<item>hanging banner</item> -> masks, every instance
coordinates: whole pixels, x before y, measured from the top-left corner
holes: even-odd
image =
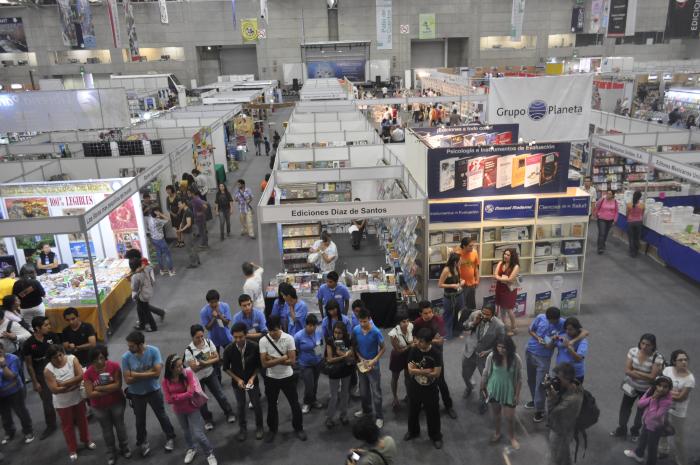
[[[24,28],[22,18],[16,17],[4,17],[0,19],[0,37],[5,40],[0,40],[0,53],[28,52],[27,42]]]
[[[232,4],[232,15],[234,30],[236,27],[236,0],[231,0]]]
[[[520,41],[522,36],[523,23],[524,17],[525,0],[513,0],[512,6],[511,21],[511,32],[510,36],[512,40],[516,41]]]
[[[638,0],[628,0],[627,13],[627,17],[625,31],[625,36],[631,36],[635,35],[636,31],[636,22],[637,14]]]
[[[436,19],[434,13],[425,13],[423,14],[419,14],[419,39],[435,39],[436,35]]]
[[[494,125],[475,125],[471,124],[464,126],[432,127],[428,128],[413,128],[414,133],[431,148],[466,147],[484,145],[504,145],[517,143],[518,139],[518,125],[514,124]]]
[[[481,221],[481,217],[482,201],[476,202],[437,203],[429,203],[429,217],[431,223],[458,222],[477,222]]]
[[[584,11],[585,11],[583,7],[574,7],[572,11],[571,28],[571,33],[579,33],[583,32],[584,28],[585,20]]]
[[[377,50],[389,50],[393,48],[392,43],[392,30],[393,26],[392,19],[392,0],[376,0],[376,22],[377,44]]]
[[[69,0],[57,0],[61,25],[61,32],[63,44],[68,47],[77,47],[78,43],[74,24],[72,20],[73,14]]]
[[[260,0],[260,17],[265,20],[266,24],[270,25],[269,24],[269,20],[268,15],[269,17],[268,6],[268,0]]]
[[[604,0],[603,5],[603,11],[601,21],[601,33],[607,31],[608,23],[609,25],[610,7],[610,1],[612,0]]]
[[[78,34],[82,39],[78,45],[81,48],[93,49],[97,47],[95,32],[92,17],[91,8],[89,0],[76,0],[75,7],[75,19],[76,23],[75,27]]]
[[[700,19],[700,0],[669,0],[669,4],[665,36],[669,38],[676,38],[689,37],[698,38]]]
[[[428,150],[428,171],[427,175],[428,197],[434,199],[543,193],[553,193],[566,192],[571,143],[539,143],[541,144],[497,145],[487,147],[441,148]]]
[[[126,20],[129,50],[129,53],[132,60],[139,55],[139,50],[138,39],[135,25],[135,21],[133,12],[133,8],[130,0],[124,0],[125,18]]]
[[[108,0],[107,5],[107,12],[112,36],[113,44],[113,48],[122,48],[122,42],[120,25],[118,11],[117,0]]]
[[[255,42],[258,38],[258,23],[257,18],[249,18],[247,19],[242,19],[240,26],[240,31],[244,42]]]
[[[628,6],[628,0],[611,0],[610,4],[609,23],[608,21],[607,36],[610,37],[621,37],[625,36]]]
[[[167,7],[166,0],[158,0],[160,12],[160,19],[162,24],[168,24],[169,22]]]
[[[593,74],[577,74],[575,75],[531,77],[508,77],[491,79],[488,97],[488,122],[492,124],[519,124],[520,136],[528,141],[584,140],[588,138],[588,124],[590,120],[593,79]]]
[[[596,34],[600,33],[602,17],[604,0],[592,0],[591,5],[591,16],[589,26],[589,33]]]

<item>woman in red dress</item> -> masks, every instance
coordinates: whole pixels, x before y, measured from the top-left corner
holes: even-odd
[[[495,299],[497,314],[502,318],[505,324],[506,318],[506,312],[510,322],[510,327],[508,328],[507,335],[512,337],[515,333],[515,318],[514,309],[516,305],[516,300],[518,283],[519,265],[518,254],[516,248],[510,248],[503,252],[502,260],[498,262],[494,276],[496,280]]]

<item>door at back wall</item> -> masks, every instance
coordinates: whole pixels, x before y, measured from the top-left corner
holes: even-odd
[[[434,68],[445,67],[445,44],[444,40],[411,40],[411,69],[424,68]]]
[[[231,46],[225,46],[221,48],[219,54],[221,66],[221,71],[222,75],[233,75],[252,74],[259,78],[256,45]]]

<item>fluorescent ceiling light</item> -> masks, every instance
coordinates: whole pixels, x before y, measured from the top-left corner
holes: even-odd
[[[23,88],[23,85],[18,83],[12,83],[10,87],[14,90],[18,90]]]

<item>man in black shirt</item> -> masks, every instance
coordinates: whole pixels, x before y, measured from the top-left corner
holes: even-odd
[[[20,298],[20,305],[22,317],[27,321],[31,321],[34,316],[44,316],[45,310],[43,299],[45,292],[41,284],[36,279],[36,270],[34,266],[30,264],[25,264],[20,271],[20,278],[13,284],[12,293]]]
[[[243,441],[247,438],[246,427],[246,391],[254,409],[256,424],[256,439],[261,440],[263,436],[263,419],[258,378],[258,374],[261,362],[258,344],[247,339],[247,327],[245,323],[240,322],[233,325],[231,332],[233,336],[233,343],[228,345],[223,353],[223,369],[232,379],[233,388],[237,403],[237,415],[239,419],[240,429],[236,439]]]
[[[178,226],[177,232],[182,234],[184,245],[189,257],[189,263],[188,268],[197,268],[200,264],[200,260],[195,245],[195,240],[193,236],[194,220],[194,215],[186,200],[182,199],[178,199],[178,206],[181,217],[181,222]]]
[[[81,321],[77,309],[70,307],[63,312],[63,318],[69,325],[63,330],[61,339],[63,343],[63,346],[67,353],[75,355],[83,367],[87,368],[89,361],[89,349],[96,346],[96,333],[92,325]]]
[[[437,381],[441,374],[443,365],[442,352],[431,345],[433,337],[432,331],[428,328],[421,328],[416,335],[416,346],[409,348],[407,369],[410,376],[408,388],[409,405],[408,430],[403,439],[408,441],[419,436],[420,432],[419,416],[421,408],[425,409],[429,437],[437,449],[442,449],[442,439],[439,409],[439,394]]]
[[[37,273],[39,275],[47,273],[56,273],[62,270],[55,253],[51,250],[51,246],[47,243],[43,243],[41,251],[36,261]]]
[[[43,316],[37,316],[32,319],[31,324],[34,332],[32,336],[25,341],[23,348],[23,352],[25,359],[25,364],[28,369],[34,389],[40,396],[44,413],[46,428],[39,437],[40,440],[44,440],[56,430],[57,422],[52,400],[52,394],[49,389],[44,378],[44,369],[49,361],[45,354],[51,345],[60,344],[60,340],[58,336],[51,331],[51,325],[49,319]]]

